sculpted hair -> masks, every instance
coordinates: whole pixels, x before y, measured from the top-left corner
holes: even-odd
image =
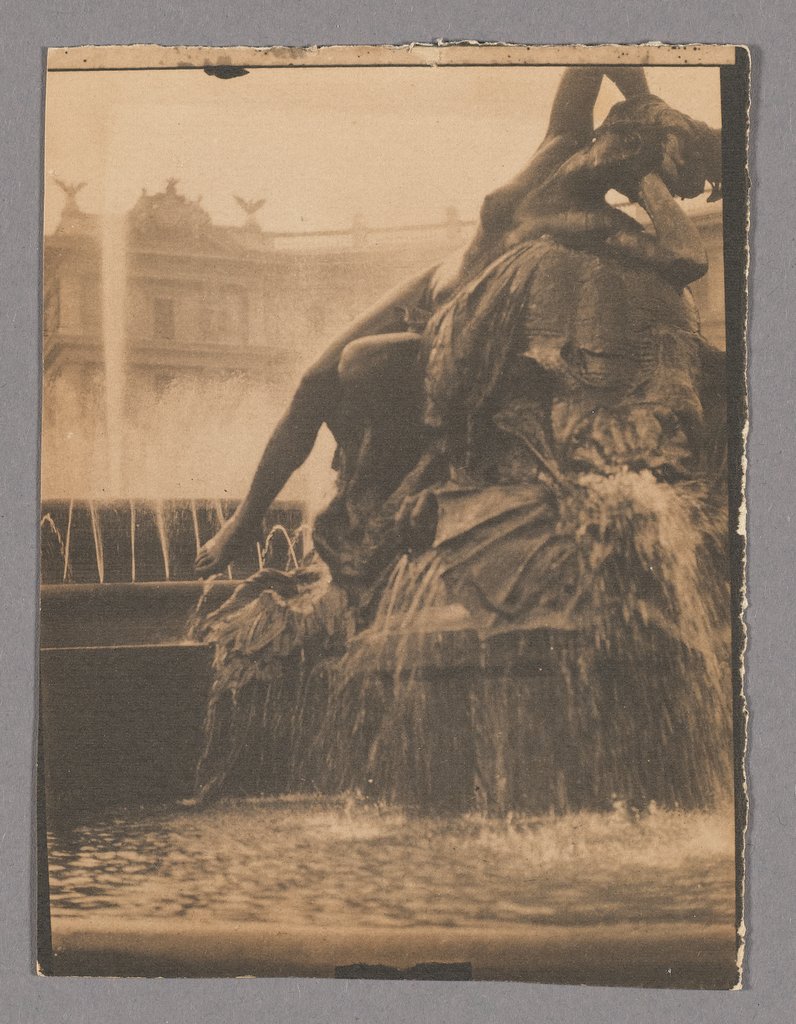
[[[680,158],[677,162],[677,180],[673,191],[682,198],[693,198],[704,190],[705,181],[711,185],[712,191],[711,200],[719,199],[721,192],[722,158],[721,149],[721,132],[673,108],[659,97],[652,95],[635,97],[618,103],[611,109],[598,131],[609,129],[654,130],[663,138],[667,135],[674,135],[679,144]]]

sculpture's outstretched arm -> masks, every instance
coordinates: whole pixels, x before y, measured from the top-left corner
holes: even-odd
[[[608,247],[652,264],[679,289],[704,276],[708,268],[707,253],[698,231],[659,175],[653,172],[644,176],[639,183],[638,199],[650,217],[655,232],[619,231],[605,241]]]
[[[548,126],[547,137],[565,135],[575,135],[581,144],[589,142],[594,130],[593,111],[604,76],[614,83],[626,99],[649,95],[649,90],[643,69],[638,67],[598,66],[569,67],[563,75],[552,106]]]

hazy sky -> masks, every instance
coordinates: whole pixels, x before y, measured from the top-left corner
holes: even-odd
[[[268,199],[258,218],[265,229],[292,231],[348,227],[356,213],[373,226],[441,220],[446,206],[455,205],[465,219],[474,216],[484,194],[518,171],[541,140],[561,69],[557,68],[262,68],[224,82],[199,70],[49,73],[47,84],[45,171],[45,231],[55,228],[65,198],[52,179],[88,182],[78,201],[89,212],[121,212],[131,207],[143,188],[159,192],[170,175],[180,179],[180,191],[202,203],[218,223],[242,223],[243,216],[231,196]],[[647,71],[651,89],[674,106],[715,126],[720,126],[719,71],[715,68],[655,68]],[[606,82],[598,102],[598,122],[620,95]]]

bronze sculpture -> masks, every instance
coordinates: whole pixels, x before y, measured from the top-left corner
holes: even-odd
[[[340,336],[307,374],[265,451],[251,488],[235,516],[200,554],[196,570],[205,575],[223,568],[309,451],[323,421],[337,440],[338,493],[315,525],[315,558],[291,575],[265,571],[247,583],[221,608],[199,616],[196,633],[215,644],[217,669],[196,793],[203,800],[233,783],[269,789],[358,787],[422,807],[561,810],[621,800],[691,806],[709,803],[726,789],[730,762],[727,633],[722,358],[699,337],[698,316],[685,287],[708,269],[700,239],[676,201],[720,186],[718,134],[651,97],[640,69],[571,68],[563,76],[545,140],[524,172],[484,201],[477,236],[462,258],[449,267],[434,268],[386,299]],[[447,644],[469,652],[461,663],[464,697],[439,696]],[[592,109],[605,73],[625,94],[595,133]],[[645,209],[651,228],[606,203],[611,188]],[[546,652],[543,704],[528,682],[541,668],[539,637]],[[437,748],[433,716],[450,712],[453,724]]]

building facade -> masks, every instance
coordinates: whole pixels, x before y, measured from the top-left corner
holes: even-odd
[[[465,242],[471,228],[450,208],[436,224],[373,230],[357,219],[349,230],[282,235],[263,230],[252,211],[262,204],[240,204],[247,212],[242,226],[217,226],[198,201],[185,197],[172,178],[161,193],[141,195],[129,214],[113,225],[81,210],[74,195],[69,193],[59,226],[45,238],[43,334],[44,400],[43,489],[60,497],[104,491],[108,479],[116,490],[145,494],[153,478],[166,475],[163,485],[207,495],[207,488],[241,491],[262,440],[283,409],[302,370],[322,351],[326,341],[388,290],[451,254]],[[695,216],[709,252],[710,272],[693,288],[708,341],[724,346],[724,304],[720,205]],[[231,454],[230,438],[242,438],[239,467]]]

